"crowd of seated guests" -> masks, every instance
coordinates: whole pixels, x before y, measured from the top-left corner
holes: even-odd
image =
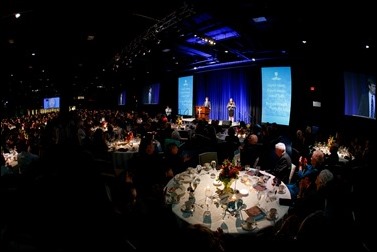
[[[78,203],[80,197],[88,198],[88,205],[96,206],[102,218],[98,226],[104,227],[108,216],[121,216],[123,224],[136,220],[132,216],[140,213],[143,220],[147,220],[148,216],[157,212],[166,217],[159,220],[162,228],[164,220],[171,217],[164,207],[163,190],[168,180],[188,167],[197,165],[197,154],[206,151],[218,151],[219,142],[216,135],[222,128],[201,120],[194,120],[190,128],[192,132],[189,139],[174,139],[173,133],[177,133],[161,115],[151,116],[144,112],[136,113],[125,111],[99,110],[79,110],[61,114],[57,112],[1,119],[1,152],[10,152],[13,148],[38,160],[35,166],[30,166],[34,170],[28,178],[33,181],[27,185],[32,188],[24,188],[22,199],[30,192],[44,188],[48,193],[39,194],[38,200],[44,202],[35,211],[45,207],[50,197],[55,198],[52,202],[57,209],[64,203],[68,204],[56,213],[62,214],[63,210],[68,210],[70,216],[77,220],[88,210],[83,203]],[[286,182],[290,167],[290,158],[289,147],[297,147],[298,154],[307,160],[297,158],[298,170],[292,183],[296,186],[296,191],[291,191],[293,200],[297,202],[297,212],[304,198],[310,199],[309,192],[316,194],[320,192],[314,185],[322,171],[332,169],[324,169],[325,165],[337,160],[310,149],[314,141],[308,129],[300,138],[301,143],[289,143],[286,132],[282,133],[276,124],[263,124],[256,132],[253,127],[241,126],[247,129],[248,136],[243,143],[238,143],[237,127],[229,127],[227,141],[234,143],[234,150],[240,149],[242,165],[253,165],[258,157],[261,169],[267,170],[279,177],[282,181]],[[125,176],[113,177],[111,191],[113,196],[111,200],[101,188],[109,181],[103,181],[100,176],[105,164],[110,166],[112,160],[107,143],[116,139],[125,139],[130,131],[142,139],[138,153],[132,159]],[[363,144],[353,139],[350,150],[355,156],[358,163],[370,162],[374,143]],[[335,186],[326,198],[329,206],[338,206],[341,202],[333,200],[339,187]],[[178,144],[173,142],[164,144],[166,139],[179,140]],[[86,219],[88,227],[81,226],[81,230],[87,231],[91,227]],[[6,168],[2,162],[2,174],[6,176]],[[79,214],[73,210],[75,205],[79,206]],[[162,148],[158,150],[156,142],[162,143]],[[334,184],[338,184],[337,176],[333,177]],[[72,240],[78,239],[78,230]],[[138,223],[132,223],[132,227],[137,227]],[[108,222],[117,226],[112,220]],[[50,213],[41,219],[54,214]],[[104,122],[108,124],[104,130]],[[123,230],[129,235],[130,231]],[[310,170],[317,171],[311,174]],[[89,233],[93,234],[96,228]],[[23,177],[22,173],[16,175]],[[95,189],[91,192],[88,188]],[[105,202],[102,207],[97,207]],[[284,168],[280,167],[284,162]],[[171,225],[164,228],[169,229]]]

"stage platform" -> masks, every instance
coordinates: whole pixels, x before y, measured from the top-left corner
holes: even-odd
[[[237,121],[235,122],[232,122],[224,120],[219,120],[219,126],[227,126],[231,127],[238,126],[241,124]],[[185,123],[191,123],[196,119],[193,117],[189,117],[191,118],[184,118],[181,120]],[[211,124],[212,120],[209,120],[208,123]]]

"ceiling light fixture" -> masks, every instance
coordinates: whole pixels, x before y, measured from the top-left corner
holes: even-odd
[[[262,16],[254,18],[253,17],[253,21],[256,23],[258,23],[267,22],[267,21],[266,17]]]

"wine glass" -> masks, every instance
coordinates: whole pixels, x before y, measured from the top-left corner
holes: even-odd
[[[211,213],[209,209],[210,197],[212,196],[212,192],[210,188],[209,187],[208,185],[205,190],[205,192],[206,200],[205,198],[206,209],[203,214],[203,222],[208,224],[209,223],[211,222]]]
[[[198,175],[199,173],[200,175],[200,173],[202,170],[202,166],[201,165],[197,165],[196,167]]]
[[[222,202],[221,207],[223,211],[223,215],[222,220],[224,221],[227,211],[228,206],[227,203],[223,203]]]
[[[208,185],[205,190],[206,202],[207,206],[208,204],[208,202],[211,196],[212,196],[212,192],[210,188],[209,187]]]
[[[210,164],[211,164],[213,170],[217,169],[216,168],[216,161],[214,160],[212,160]]]
[[[244,170],[247,172],[251,170],[251,169],[250,165],[246,164]]]

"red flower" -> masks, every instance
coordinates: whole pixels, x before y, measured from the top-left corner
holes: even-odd
[[[221,167],[219,175],[219,180],[224,182],[225,181],[229,181],[233,179],[237,179],[239,174],[239,172],[241,169],[241,167],[235,166],[227,159],[226,158],[221,166]]]

